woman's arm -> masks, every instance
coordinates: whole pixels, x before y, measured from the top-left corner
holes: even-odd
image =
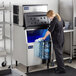
[[[48,35],[50,35],[50,32],[48,30],[45,35],[42,39],[45,40]]]

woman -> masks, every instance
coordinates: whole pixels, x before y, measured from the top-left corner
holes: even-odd
[[[57,64],[57,68],[55,69],[55,73],[65,73],[65,70],[63,58],[63,48],[64,40],[64,36],[63,29],[64,23],[60,16],[58,15],[60,14],[54,14],[56,13],[52,10],[49,10],[47,13],[47,17],[51,20],[52,20],[50,23],[50,25],[48,29],[48,30],[45,35],[42,39],[44,39],[45,40],[48,35],[51,34],[53,43],[53,47],[55,52]]]

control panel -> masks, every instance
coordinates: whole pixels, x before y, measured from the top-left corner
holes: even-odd
[[[39,12],[38,13],[36,12],[34,13],[28,13],[24,14],[25,16],[24,15],[25,19],[24,18],[25,22],[24,26],[25,24],[24,28],[25,27],[27,28],[32,27],[45,28],[49,25],[49,21],[47,17],[45,12],[41,12],[43,13]]]

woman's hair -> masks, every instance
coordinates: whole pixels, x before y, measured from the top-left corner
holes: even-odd
[[[61,21],[61,18],[59,14],[58,13],[54,14],[56,13],[52,10],[50,10],[47,12],[47,16],[52,17],[55,15],[56,17],[57,15],[58,20]]]

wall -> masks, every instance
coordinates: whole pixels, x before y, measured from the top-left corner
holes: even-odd
[[[48,10],[51,10],[49,9],[56,11],[54,12],[58,12],[58,0],[4,0],[0,0],[0,5],[1,7],[1,3],[4,1],[4,4],[7,6],[9,3],[10,1],[12,5],[15,4],[21,4],[19,5],[24,4],[48,4]],[[10,31],[9,30],[8,26],[10,25],[6,25],[6,35],[8,36]],[[6,12],[6,19],[8,23],[10,19],[9,17],[9,14],[10,13]],[[2,21],[2,19],[3,15],[2,17],[2,12],[0,12],[0,21]]]
[[[4,0],[0,0],[0,3],[3,1],[7,4],[10,2],[13,4],[48,4],[48,10],[51,9],[57,12],[58,12],[58,0]]]

